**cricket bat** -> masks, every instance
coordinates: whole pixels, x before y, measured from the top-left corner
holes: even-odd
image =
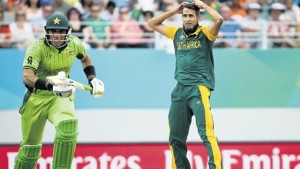
[[[91,92],[92,90],[91,86],[85,85],[74,80],[70,79],[69,78],[57,75],[55,76],[50,76],[46,77],[47,81],[53,84],[54,85],[66,85],[73,86],[77,89],[85,90]]]

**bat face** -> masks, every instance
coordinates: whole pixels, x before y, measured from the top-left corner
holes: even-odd
[[[65,77],[59,76],[49,76],[45,78],[47,79],[47,81],[54,85],[69,85],[70,81],[71,80]]]
[[[87,85],[83,85],[83,84],[71,79],[67,78],[65,72],[62,71],[57,74],[59,75],[54,76],[50,76],[46,77],[47,81],[52,84],[56,86],[72,86],[78,89],[84,90],[88,91],[92,93],[93,90],[92,87],[91,87]],[[102,92],[99,92],[96,94],[101,95],[104,93]],[[104,85],[103,87],[103,91],[104,91]]]
[[[47,79],[47,81],[54,85],[70,86],[74,86],[75,88],[85,90],[90,91],[93,89],[89,86],[87,86],[73,80],[66,77],[60,76],[49,76],[45,78]]]

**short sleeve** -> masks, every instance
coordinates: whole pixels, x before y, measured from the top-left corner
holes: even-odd
[[[216,36],[212,34],[211,34],[208,28],[210,27],[206,26],[203,26],[202,29],[203,32],[207,38],[211,41],[212,41],[216,40],[217,36]]]
[[[84,46],[82,42],[78,37],[74,36],[72,36],[73,38],[72,39],[74,43],[74,44],[76,47],[78,51],[77,50],[78,54],[86,55],[86,51]]]
[[[175,33],[176,33],[179,28],[178,26],[166,26],[166,37],[171,39],[174,40]]]
[[[41,54],[40,54],[42,49],[41,48],[40,44],[39,46],[39,41],[36,41],[36,42],[29,46],[26,51],[25,57],[23,61],[23,66],[24,70],[25,68],[29,69],[27,68],[34,70],[32,71],[36,71],[39,65],[40,60],[41,58]]]

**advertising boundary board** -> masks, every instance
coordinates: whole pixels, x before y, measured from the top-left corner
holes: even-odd
[[[105,144],[78,144],[73,162],[72,169],[146,169],[171,169],[170,162],[172,156],[167,143],[125,143],[113,144],[107,143]],[[226,169],[300,169],[300,142],[247,142],[243,143],[239,142],[233,142],[231,143],[220,143],[223,159],[223,168]],[[191,164],[191,169],[208,169],[206,151],[204,145],[200,143],[188,143],[188,149],[187,156]],[[18,149],[18,145],[0,145],[0,163],[1,169],[12,169],[15,156]],[[52,145],[44,145],[42,151],[42,156],[39,160],[37,167],[37,169],[50,169],[52,158]]]

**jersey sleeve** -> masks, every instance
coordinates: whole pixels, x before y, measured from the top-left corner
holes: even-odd
[[[82,42],[78,37],[74,36],[73,35],[73,39],[72,39],[74,43],[77,48],[77,53],[78,51],[77,55],[82,54],[82,55],[86,55],[86,52],[85,47],[84,47]]]
[[[166,26],[166,37],[171,39],[174,40],[174,38],[176,31],[180,28],[177,26]]]
[[[214,35],[210,33],[209,29],[208,28],[210,27],[206,26],[203,26],[202,28],[203,32],[210,41],[212,41],[216,40],[217,36]]]
[[[26,69],[32,69],[35,73],[38,68],[40,62],[41,56],[41,52],[40,54],[41,49],[41,45],[39,45],[39,41],[37,41],[31,45],[27,48],[23,62],[23,68]]]

